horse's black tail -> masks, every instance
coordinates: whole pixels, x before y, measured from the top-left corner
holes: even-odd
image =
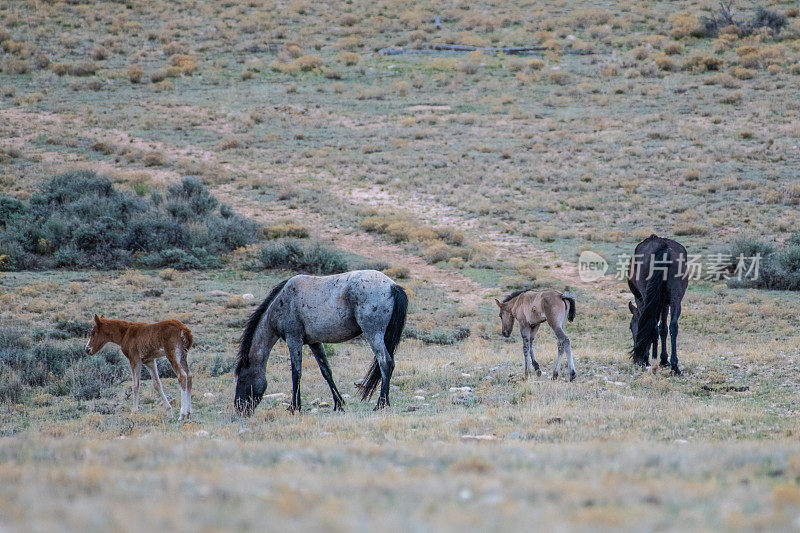
[[[407,311],[407,296],[403,288],[397,284],[393,284],[391,288],[391,295],[394,301],[392,313],[384,335],[384,341],[386,349],[390,356],[393,357],[397,346],[400,341],[405,324]],[[381,380],[381,371],[376,357],[373,361],[360,385],[362,392],[362,400],[370,399]]]
[[[266,298],[252,314],[248,320],[240,340],[237,363],[235,374],[239,376],[241,370],[248,367],[250,363],[249,356],[252,344],[252,341],[262,317],[273,300],[284,287],[288,281],[287,279],[275,286]]]
[[[565,292],[562,296],[562,299],[565,303],[567,307],[568,311],[567,319],[570,323],[574,320],[576,313],[576,305],[574,297],[570,294]]]
[[[671,254],[669,248],[665,245],[657,250],[651,257],[651,261],[659,261],[663,269],[652,269],[652,274],[647,282],[638,324],[637,332],[634,347],[631,353],[634,362],[645,366],[648,362],[649,349],[657,336],[657,326],[664,304],[666,294],[669,264],[671,264]]]

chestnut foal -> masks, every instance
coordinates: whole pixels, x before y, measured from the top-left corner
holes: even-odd
[[[181,390],[181,399],[180,420],[188,420],[192,411],[191,398],[192,376],[188,366],[187,354],[193,343],[192,333],[185,325],[176,320],[167,320],[151,324],[109,319],[94,314],[95,323],[85,350],[90,356],[96,353],[108,342],[117,343],[129,361],[132,370],[134,398],[133,403],[133,412],[138,411],[140,373],[143,364],[150,373],[155,391],[160,397],[171,418],[173,414],[172,408],[163,390],[156,365],[156,359],[161,356],[166,356],[176,374]]]

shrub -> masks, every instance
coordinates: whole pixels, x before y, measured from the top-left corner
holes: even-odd
[[[218,202],[197,178],[189,177],[168,187],[164,198],[157,192],[147,198],[139,198],[128,192],[115,189],[109,180],[86,170],[55,176],[30,198],[29,204],[20,211],[20,204],[11,199],[0,197],[0,222],[5,221],[6,231],[0,234],[0,254],[10,257],[9,268],[31,269],[68,267],[109,269],[139,264],[152,267],[170,267],[183,269],[210,268],[219,265],[218,256],[255,241],[258,227],[254,223],[218,206]]]
[[[141,66],[137,64],[133,64],[128,67],[127,71],[127,75],[130,82],[135,84],[140,83],[143,75],[143,70]]]
[[[262,264],[267,268],[293,270],[325,275],[344,272],[348,270],[348,262],[345,257],[340,251],[326,247],[319,243],[314,243],[306,247],[294,239],[284,239],[265,245],[261,250],[260,257]]]
[[[732,278],[728,280],[728,285],[732,287],[747,287],[777,290],[800,290],[800,233],[794,233],[786,242],[783,248],[778,249],[770,243],[759,240],[753,237],[742,237],[733,243],[730,250],[731,263],[728,270],[733,273],[741,256],[748,258],[758,255],[761,257],[757,279],[738,279]]]
[[[4,402],[17,403],[24,392],[24,387],[19,372],[8,366],[4,365],[0,365],[0,401]]]
[[[448,329],[443,327],[436,327],[430,331],[424,331],[412,326],[408,326],[405,330],[405,337],[416,339],[428,344],[451,345],[466,339],[470,336],[471,332],[469,327],[464,326],[458,326],[452,329]]]
[[[307,228],[301,224],[294,222],[282,222],[267,226],[262,229],[262,234],[265,238],[274,239],[285,237],[306,238],[309,236],[309,232]]]

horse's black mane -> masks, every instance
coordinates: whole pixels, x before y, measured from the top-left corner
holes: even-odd
[[[237,361],[236,374],[238,376],[241,370],[249,366],[249,355],[253,338],[260,322],[261,318],[273,300],[284,287],[288,281],[287,279],[275,286],[270,293],[250,317],[241,338]]]
[[[522,294],[531,290],[533,290],[529,288],[524,289],[518,290],[513,292],[504,298],[503,303],[507,303],[508,302],[514,298]]]

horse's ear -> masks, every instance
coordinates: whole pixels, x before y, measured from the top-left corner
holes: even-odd
[[[495,298],[494,300],[498,307],[502,309],[503,308],[503,304],[498,300]]]
[[[100,320],[100,318],[96,313],[94,316],[94,321],[99,324]]]
[[[637,310],[637,309],[633,303],[634,302],[629,301],[628,303],[628,307],[631,313],[631,314],[635,315]]]

